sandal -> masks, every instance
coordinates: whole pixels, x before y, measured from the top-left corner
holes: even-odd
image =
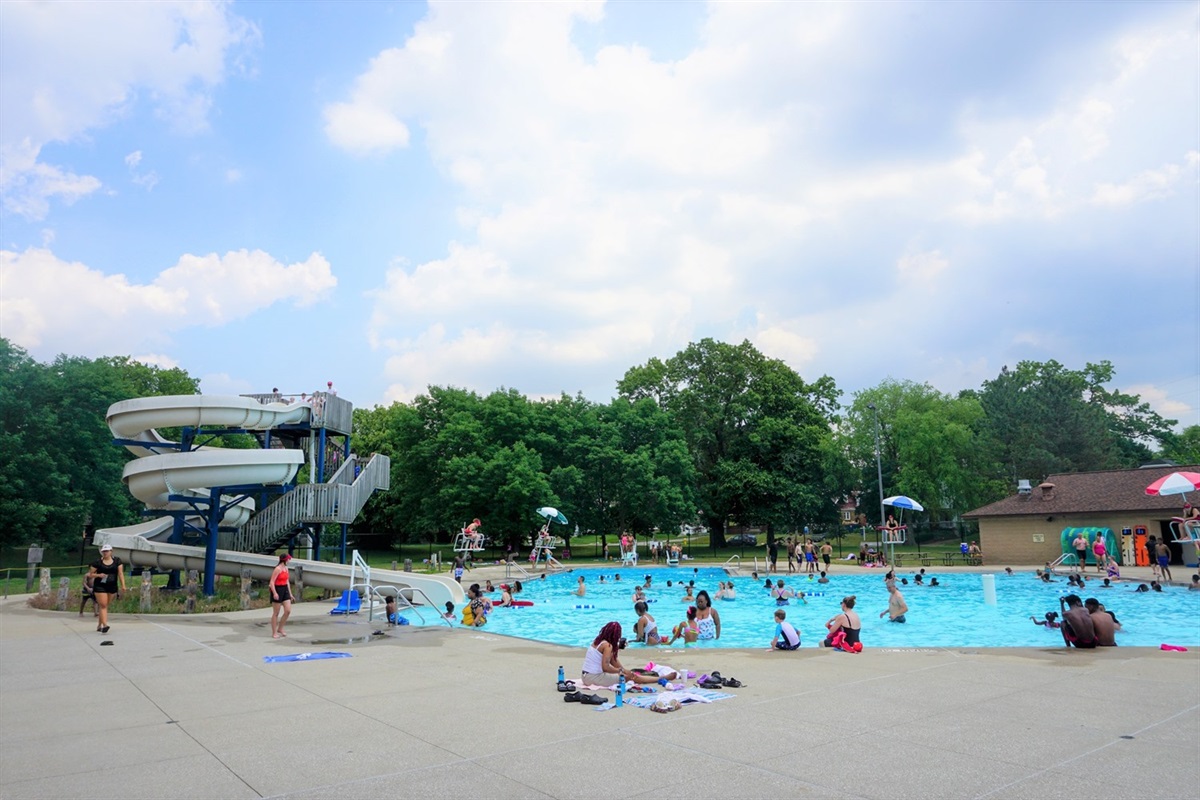
[[[590,695],[581,695],[578,701],[585,705],[594,705],[596,706],[603,705],[608,702],[606,699],[594,694]]]
[[[581,693],[577,691],[572,692],[562,695],[565,702],[582,702],[582,697]]]
[[[675,699],[668,700],[660,700],[651,706],[652,711],[660,713],[667,713],[672,712],[681,708],[681,703]]]
[[[734,678],[722,679],[722,686],[729,688],[740,688],[744,685],[738,679]]]
[[[573,681],[567,680],[558,682],[557,689],[560,692],[575,692],[577,687]]]
[[[720,680],[716,680],[710,677],[707,681],[699,682],[697,685],[705,689],[716,689],[723,688],[724,684]]]

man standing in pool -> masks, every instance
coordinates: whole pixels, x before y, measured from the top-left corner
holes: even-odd
[[[905,623],[908,609],[904,598],[893,580],[887,583],[887,587],[889,594],[889,605],[888,609],[880,613],[880,618],[888,614],[889,621],[895,623]]]

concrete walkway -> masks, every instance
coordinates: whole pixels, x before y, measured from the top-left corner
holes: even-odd
[[[733,698],[664,715],[630,707],[603,712],[564,701],[554,688],[558,664],[578,676],[582,651],[460,629],[393,629],[377,638],[365,617],[329,618],[330,603],[307,603],[294,613],[288,640],[271,640],[265,611],[195,617],[113,617],[110,635],[97,634],[91,616],[37,611],[17,597],[0,604],[0,798],[480,798],[923,798],[1196,798],[1200,734],[1200,654],[1132,648],[1085,652],[1058,649],[865,651],[854,655],[808,648],[794,652],[655,650],[656,660],[701,672],[718,670],[747,684]],[[352,658],[266,665],[262,656],[324,650],[350,651]]]

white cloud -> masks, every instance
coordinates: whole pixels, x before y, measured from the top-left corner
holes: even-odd
[[[914,281],[924,284],[932,283],[949,265],[949,261],[937,250],[927,252],[910,254],[902,257],[897,261],[897,269],[899,276],[906,285],[910,285]]]
[[[337,283],[325,258],[315,253],[303,262],[285,265],[262,251],[232,251],[223,255],[185,256],[146,285],[133,283],[123,274],[106,274],[77,262],[64,262],[47,249],[30,249],[23,252],[0,251],[0,281],[5,288],[0,303],[1,334],[36,354],[86,351],[90,354],[129,352],[162,344],[174,332],[197,326],[215,326],[250,315],[277,302],[290,301],[297,307],[309,306],[328,294]]]
[[[1200,396],[1194,396],[1191,402],[1187,402],[1177,399],[1170,393],[1161,387],[1149,384],[1140,384],[1121,389],[1124,393],[1137,396],[1144,402],[1148,403],[1153,410],[1165,418],[1183,421],[1195,418],[1200,402]]]
[[[438,257],[411,266],[402,250],[377,291],[368,327],[373,343],[387,352],[393,397],[406,396],[432,381],[490,388],[495,364],[536,365],[549,374],[583,362],[605,372],[674,351],[701,335],[749,339],[792,363],[838,374],[846,353],[876,351],[879,340],[911,363],[940,363],[944,372],[981,370],[978,358],[941,358],[936,316],[906,323],[901,338],[890,322],[906,301],[905,283],[921,281],[929,303],[946,305],[1008,283],[1017,258],[1011,248],[1051,232],[1066,241],[1085,238],[1097,225],[1097,194],[1157,199],[1182,178],[1165,170],[1163,161],[1185,151],[1195,94],[1179,63],[1195,65],[1195,10],[1160,9],[1148,23],[1071,44],[1070,69],[1053,71],[1059,47],[1042,44],[1046,65],[1018,82],[983,54],[946,75],[932,69],[929,89],[894,100],[891,74],[914,63],[941,63],[894,33],[909,11],[850,4],[713,4],[695,47],[680,58],[660,59],[646,45],[603,44],[591,55],[575,47],[575,33],[596,18],[596,5],[434,3],[406,43],[379,53],[342,99],[325,108],[326,134],[334,145],[377,158],[410,144],[409,131],[418,127],[432,159],[459,191],[461,235]],[[1005,344],[1030,336],[1054,350],[1060,335],[1021,321],[1003,324]],[[998,302],[980,311],[979,326],[1006,312]],[[932,42],[948,50],[964,45],[949,40]],[[929,124],[903,127],[926,113]]]
[[[223,81],[229,69],[228,60],[259,41],[254,25],[230,12],[230,3],[163,0],[151,3],[92,2],[84,3],[38,3],[13,0],[4,3],[4,23],[0,30],[0,88],[5,111],[0,116],[0,188],[6,209],[35,220],[47,216],[50,200],[72,201],[99,188],[97,177],[74,175],[69,169],[39,161],[41,150],[47,143],[72,141],[129,113],[131,109],[149,98],[158,117],[171,128],[187,133],[205,128],[213,88]]]
[[[1121,184],[1103,183],[1096,186],[1092,199],[1095,204],[1106,206],[1123,206],[1135,203],[1164,197],[1172,193],[1187,169],[1191,170],[1194,176],[1196,172],[1196,154],[1194,150],[1185,156],[1184,164],[1167,164],[1158,169],[1146,170],[1133,177],[1128,181]]]

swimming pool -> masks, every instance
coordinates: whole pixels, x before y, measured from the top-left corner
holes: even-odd
[[[995,576],[997,605],[984,604],[981,574],[926,572],[939,579],[940,587],[912,585],[912,571],[900,570],[896,578],[909,578],[909,586],[899,586],[909,607],[906,624],[891,624],[877,615],[887,608],[888,597],[881,572],[831,576],[829,584],[819,584],[804,577],[782,575],[788,587],[816,594],[786,606],[787,618],[802,634],[802,647],[817,646],[826,633],[824,623],[838,612],[842,596],[855,594],[862,625],[862,642],[870,648],[959,647],[1045,647],[1062,645],[1060,631],[1034,625],[1028,618],[1059,610],[1059,598],[1072,591],[1064,577],[1045,585],[1028,572]],[[739,596],[733,601],[714,600],[722,622],[721,640],[697,643],[692,647],[765,648],[773,635],[775,602],[759,582],[747,576],[730,578],[718,567],[616,569],[582,569],[522,581],[521,599],[533,601],[533,607],[494,609],[484,630],[488,632],[578,647],[588,646],[604,622],[619,620],[630,640],[636,616],[632,608],[633,589],[651,575],[650,612],[664,635],[687,614],[680,581],[694,580],[696,590],[705,589],[713,596],[719,581],[733,580]],[[1134,593],[1135,584],[1126,582],[1105,590],[1092,581],[1081,597],[1096,597],[1121,620],[1123,630],[1117,633],[1118,646],[1158,646],[1163,643],[1200,647],[1200,593],[1170,586],[1162,593]],[[572,594],[582,573],[586,579],[586,596],[581,599]],[[489,598],[499,600],[499,589]]]

